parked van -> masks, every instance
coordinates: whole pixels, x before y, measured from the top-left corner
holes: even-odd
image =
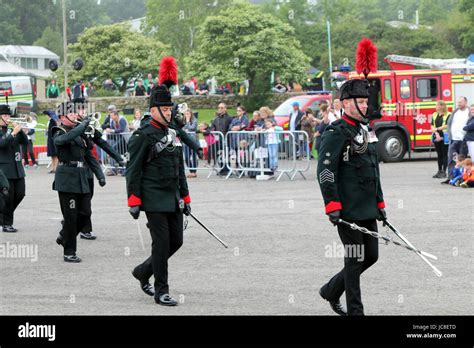
[[[32,111],[36,112],[37,107],[36,102],[36,78],[31,74],[25,71],[21,68],[10,63],[0,60],[0,104],[5,104],[6,102],[5,94],[8,93],[8,103],[13,113],[16,113],[16,108],[19,101],[23,105],[27,104],[31,106]]]

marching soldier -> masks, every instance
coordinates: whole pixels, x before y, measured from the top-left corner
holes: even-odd
[[[27,145],[28,141],[27,137],[23,131],[21,125],[13,124],[13,129],[7,127],[11,116],[11,111],[8,105],[0,105],[0,168],[8,180],[9,192],[8,197],[5,201],[5,206],[0,213],[0,222],[3,227],[3,232],[17,232],[18,230],[13,227],[14,217],[14,212],[25,196],[25,173],[22,163],[22,159],[20,145]]]
[[[120,167],[125,167],[122,156],[113,149],[107,141],[102,138],[102,132],[94,128],[92,134],[88,135],[83,134],[82,136],[87,143],[90,151],[92,151],[95,144],[105,151],[111,157],[118,162]],[[94,240],[98,237],[92,232],[92,228],[91,215],[88,220],[84,225],[80,233],[80,238],[88,240]],[[85,114],[87,107],[87,102],[85,101],[81,103],[75,103],[75,108],[79,121],[82,121],[86,115]],[[93,198],[94,192],[94,179],[92,170],[87,166],[87,176],[91,192],[91,199]],[[90,126],[88,130],[91,130]]]
[[[53,139],[57,150],[59,161],[52,189],[58,191],[59,199],[64,222],[62,230],[56,241],[64,247],[64,261],[77,263],[83,261],[76,254],[76,236],[90,219],[91,211],[91,190],[87,176],[87,165],[91,168],[98,179],[101,186],[105,186],[105,177],[98,162],[91,153],[88,145],[82,136],[88,127],[90,119],[86,118],[78,125],[73,102],[64,102],[58,106],[58,114],[62,125],[53,128]]]
[[[385,206],[381,187],[376,145],[377,139],[374,132],[365,125],[369,94],[368,90],[369,86],[367,80],[349,80],[341,86],[340,93],[344,111],[342,118],[332,123],[322,135],[317,174],[325,205],[325,211],[332,223],[337,226],[338,233],[345,248],[344,268],[334,276],[320,290],[320,295],[329,302],[332,309],[339,315],[364,315],[360,289],[360,275],[378,260],[378,240],[369,235],[359,232],[339,223],[339,219],[355,223],[372,231],[377,231],[377,220],[386,220]],[[345,290],[347,307],[347,313],[339,300]],[[357,251],[361,251],[361,255],[357,255]]]
[[[132,273],[135,278],[139,280],[142,290],[147,294],[154,297],[156,303],[166,306],[175,306],[179,303],[169,295],[168,276],[168,260],[181,246],[183,242],[183,213],[189,215],[191,211],[189,193],[184,168],[182,145],[175,130],[171,128],[173,103],[167,85],[158,85],[151,90],[150,105],[151,120],[134,132],[129,142],[129,161],[127,165],[126,177],[128,198],[130,213],[134,219],[138,219],[140,211],[145,211],[152,239],[152,256],[135,268]],[[154,288],[149,284],[149,279],[153,274],[155,279]],[[160,77],[167,74],[162,74],[160,69]]]

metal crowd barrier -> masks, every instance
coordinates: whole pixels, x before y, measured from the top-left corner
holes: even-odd
[[[305,179],[303,172],[309,170],[310,166],[309,138],[307,133],[303,131],[292,132],[288,131],[229,131],[226,135],[225,139],[227,158],[226,164],[229,171],[227,179],[234,174],[240,179],[245,175],[252,177],[256,177],[257,180],[267,180],[278,174],[276,181],[279,181],[284,174],[292,181],[298,173]]]
[[[203,160],[199,160],[197,155],[194,150],[193,150],[183,143],[183,153],[185,166],[185,170],[194,171],[209,170],[208,178],[214,173],[219,174],[225,167],[225,160],[226,156],[225,149],[225,138],[222,132],[213,131],[208,135],[203,135],[205,147],[205,157]],[[198,138],[197,133],[195,132],[186,132],[192,137]]]
[[[127,163],[128,153],[128,142],[131,136],[132,132],[116,133],[104,133],[102,138],[117,152],[121,155],[124,162]],[[102,149],[96,145],[96,149],[98,153],[104,172],[109,171],[120,171],[124,173],[126,167],[120,167],[118,163],[112,158]]]

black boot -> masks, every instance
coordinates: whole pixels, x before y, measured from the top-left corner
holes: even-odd
[[[174,306],[178,305],[178,302],[168,294],[163,294],[159,296],[155,296],[155,302],[158,304],[165,306]]]
[[[140,281],[140,286],[143,292],[148,295],[150,296],[154,296],[155,294],[154,287],[149,283],[149,279],[145,279],[141,277],[140,276],[138,270],[137,272],[137,268],[135,268],[132,272],[133,277]]]
[[[347,316],[347,312],[340,302],[340,300],[339,299],[335,300],[329,300],[325,298],[322,294],[321,290],[319,290],[319,293],[322,298],[329,302],[331,309],[336,313],[341,316]]]

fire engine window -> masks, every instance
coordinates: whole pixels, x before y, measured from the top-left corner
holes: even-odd
[[[408,79],[404,79],[400,81],[400,95],[401,99],[406,99],[410,98],[410,93],[411,95],[410,88],[410,82]]]
[[[418,79],[416,82],[416,93],[418,98],[432,98],[437,97],[438,93],[437,79]]]
[[[391,85],[391,81],[389,80],[384,80],[384,99],[388,101],[390,101],[392,100]]]

